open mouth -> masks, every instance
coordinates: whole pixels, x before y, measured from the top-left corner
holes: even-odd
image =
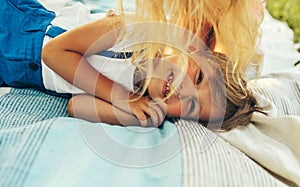
[[[163,97],[167,97],[167,96],[170,92],[171,85],[174,79],[174,74],[172,71],[165,81],[162,88],[162,93]]]

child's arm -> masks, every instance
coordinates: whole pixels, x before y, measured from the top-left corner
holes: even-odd
[[[102,122],[117,125],[132,126],[136,126],[140,125],[146,127],[146,126],[157,127],[163,122],[164,118],[164,113],[162,112],[153,114],[148,120],[142,121],[138,120],[131,114],[125,112],[115,107],[109,103],[105,101],[90,95],[83,94],[72,97],[69,101],[68,106],[68,111],[71,116],[87,120],[93,122]]]
[[[42,57],[45,63],[52,69],[66,80],[74,85],[90,94],[95,96],[115,105],[126,112],[134,114],[138,119],[145,120],[148,114],[157,109],[149,106],[149,101],[142,98],[130,103],[128,108],[128,102],[121,102],[132,98],[128,98],[129,92],[119,85],[115,83],[95,70],[85,59],[84,56],[107,49],[114,45],[120,31],[121,30],[114,30],[120,28],[124,25],[120,16],[110,16],[82,26],[64,33],[55,38],[46,44],[42,52]],[[118,94],[114,94],[115,97],[112,97],[112,89],[114,88]]]
[[[45,45],[42,51],[42,58],[47,65],[66,80],[75,86],[87,92],[107,101],[111,101],[110,92],[113,82],[108,80],[106,77],[100,74],[92,67],[88,64],[83,55],[88,55],[93,52],[101,51],[110,48],[114,43],[116,39],[113,32],[114,28],[119,28],[124,24],[117,18],[115,22],[115,17],[106,17],[96,21],[79,27],[73,30],[68,31],[60,35],[49,42]],[[100,44],[94,47],[94,50],[88,51],[90,47],[92,47],[97,40],[103,40]],[[104,41],[104,35],[108,35],[105,39]],[[101,85],[101,89],[97,88]]]

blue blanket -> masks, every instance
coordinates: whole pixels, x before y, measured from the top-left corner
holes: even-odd
[[[120,127],[97,123],[92,123],[68,117],[66,110],[67,99],[47,95],[41,92],[30,89],[14,89],[8,94],[0,97],[0,152],[0,186],[97,186],[182,186],[182,164],[180,151],[180,142],[176,128],[173,123],[167,122],[160,128]]]

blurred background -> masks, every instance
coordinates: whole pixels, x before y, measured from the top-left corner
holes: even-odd
[[[271,15],[275,18],[282,21],[286,22],[291,29],[293,30],[294,34],[294,42],[297,43],[296,48],[297,46],[299,53],[300,51],[300,44],[299,46],[300,40],[300,0],[267,0],[267,8]]]
[[[261,61],[258,68],[255,64],[252,68],[250,65],[250,73],[256,72],[259,74],[249,75],[249,77],[256,77],[261,75],[265,75],[272,72],[284,70],[292,68],[296,65],[300,66],[300,0],[266,0],[267,3],[264,20],[261,26],[262,34],[262,39],[260,45]],[[105,12],[109,9],[115,8],[117,0],[37,0],[40,2],[47,8],[56,12],[66,6],[70,6],[76,3],[80,2],[86,5],[89,9],[91,13],[101,13]],[[134,11],[135,0],[123,0],[123,4],[125,11]]]
[[[277,19],[286,22],[291,29],[293,30],[294,34],[294,43],[300,43],[300,0],[267,0],[267,9],[272,16]],[[82,3],[89,7],[91,11],[91,13],[95,13],[104,12],[109,9],[115,6],[117,0],[38,0],[43,4],[53,10],[56,11],[65,6],[68,6],[78,2]],[[134,10],[134,0],[122,0],[125,2],[124,5],[126,10]],[[300,45],[298,49],[300,52]]]
[[[54,11],[57,11],[62,8],[66,6],[70,6],[76,3],[80,2],[82,3],[89,8],[91,13],[101,13],[106,12],[106,10],[114,8],[116,5],[118,0],[37,0],[40,2],[45,5],[48,9],[50,9]],[[123,4],[125,10],[129,11],[133,11],[134,9],[135,0],[123,0],[124,3]]]

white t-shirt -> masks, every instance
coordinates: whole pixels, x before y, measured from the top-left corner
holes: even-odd
[[[131,91],[133,90],[133,79],[135,68],[131,63],[131,58],[125,59],[120,59],[110,58],[102,56],[97,55],[93,55],[85,58],[98,72],[99,72],[108,78],[122,85],[127,89]],[[50,23],[53,25],[58,26],[67,30],[73,29],[81,25],[86,24],[100,18],[104,16],[103,14],[90,14],[89,10],[85,6],[80,3],[77,3],[72,6],[64,8],[58,12],[56,18]],[[51,69],[42,61],[42,70],[43,82],[46,89],[54,91],[58,93],[65,93],[78,94],[85,92],[69,83]],[[48,35],[44,39],[44,46],[51,39]]]

